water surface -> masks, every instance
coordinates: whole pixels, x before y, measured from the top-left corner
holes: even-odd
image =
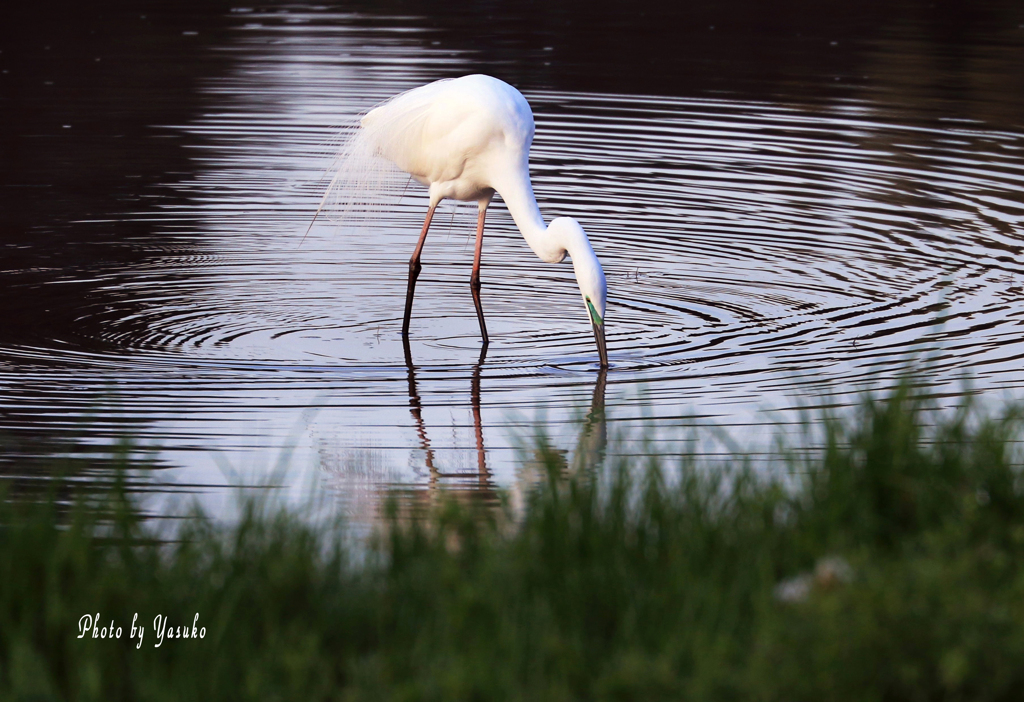
[[[5,173],[4,314],[12,321],[0,335],[0,429],[5,474],[26,481],[48,476],[55,456],[80,458],[83,477],[103,475],[109,443],[128,436],[157,468],[151,490],[200,491],[216,502],[232,482],[284,481],[297,494],[325,491],[363,519],[391,489],[415,494],[441,487],[486,497],[526,479],[514,446],[540,416],[566,454],[603,450],[606,432],[631,432],[656,419],[655,444],[671,450],[679,424],[709,421],[754,444],[796,417],[790,410],[831,392],[847,404],[854,393],[926,362],[931,392],[942,397],[969,377],[975,391],[999,398],[1020,396],[1024,363],[1024,128],[1014,60],[1024,58],[1024,37],[1012,9],[968,18],[964,37],[936,41],[933,17],[910,3],[872,32],[819,18],[785,42],[777,36],[729,62],[722,49],[767,34],[732,20],[699,27],[701,41],[644,71],[628,70],[551,19],[534,30],[506,21],[474,41],[452,17],[305,8],[225,8],[198,19],[190,15],[160,17],[156,41],[94,57],[123,63],[158,52],[178,56],[192,74],[168,93],[142,88],[125,132],[89,125],[110,102],[23,85],[6,104],[43,104],[44,121],[19,120],[6,143],[17,165]],[[408,352],[400,337],[407,265],[426,207],[425,190],[414,184],[374,221],[340,225],[319,219],[305,238],[340,129],[380,100],[430,80],[485,70],[518,84],[533,107],[538,127],[530,167],[545,218],[569,215],[583,223],[607,272],[610,372],[603,376],[569,263],[548,265],[534,258],[499,199],[490,210],[483,254],[483,301],[492,343],[483,357],[469,286],[475,207],[442,205],[426,243]],[[658,26],[637,21],[620,35],[639,47]],[[705,56],[705,79],[686,74]],[[75,108],[74,120],[57,125],[60,110]]]

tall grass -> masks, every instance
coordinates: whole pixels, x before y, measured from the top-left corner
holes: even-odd
[[[409,522],[394,510],[368,552],[353,560],[337,528],[311,526],[294,516],[250,501],[237,525],[222,526],[198,517],[185,522],[178,542],[157,541],[120,485],[103,500],[4,501],[0,514],[0,698],[12,700],[967,700],[1019,700],[1024,682],[1024,485],[1016,458],[1019,422],[1013,411],[988,420],[966,410],[951,416],[935,416],[904,384],[882,399],[866,400],[856,418],[826,421],[826,447],[791,458],[786,476],[755,475],[737,455],[733,469],[713,471],[669,456],[641,465],[624,464],[604,473],[567,471],[560,455],[540,447],[549,474],[519,518],[449,501],[427,519]],[[155,648],[153,617],[166,614],[172,626],[191,624],[197,612],[204,639],[167,639]],[[125,629],[121,639],[77,639],[79,618],[95,612]],[[141,646],[127,634],[135,612],[147,627]]]

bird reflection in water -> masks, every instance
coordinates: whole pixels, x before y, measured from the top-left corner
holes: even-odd
[[[481,412],[481,376],[487,353],[487,346],[482,347],[480,356],[471,373],[470,396],[474,429],[477,470],[475,483],[471,487],[465,480],[468,476],[463,472],[443,472],[438,464],[435,451],[431,444],[423,414],[423,405],[418,386],[415,366],[408,340],[404,340],[405,359],[408,375],[409,406],[429,474],[428,493],[433,497],[438,496],[444,478],[461,479],[459,488],[444,486],[444,495],[498,503],[497,486],[488,467]],[[601,367],[594,387],[589,410],[582,424],[573,455],[572,468],[577,472],[598,465],[603,458],[607,442],[605,403],[605,393],[607,382],[607,368]],[[519,476],[528,488],[544,475],[538,469],[549,462],[538,454],[527,460]],[[549,456],[555,456],[561,470],[567,470],[570,466],[563,453],[555,452]]]
[[[599,372],[593,392],[590,409],[583,423],[577,443],[574,459],[574,467],[577,472],[597,466],[603,459],[607,444],[607,431],[605,411],[605,392],[607,380],[607,369],[602,367]]]
[[[429,472],[429,486],[433,492],[439,485],[439,479],[447,477],[465,478],[465,473],[442,473],[437,464],[434,450],[431,445],[423,415],[423,407],[417,384],[415,365],[413,361],[409,342],[407,338],[403,338],[403,345],[408,376],[409,400],[410,409],[420,441],[420,447],[424,453],[426,466]],[[495,487],[493,477],[486,464],[486,452],[483,441],[480,394],[482,368],[486,358],[487,346],[483,346],[477,363],[473,367],[471,379],[471,402],[475,433],[477,462],[477,484],[473,491],[482,499],[496,498]]]

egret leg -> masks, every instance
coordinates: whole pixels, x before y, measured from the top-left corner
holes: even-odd
[[[483,341],[483,347],[486,348],[489,343],[481,301],[480,294],[481,283],[480,280],[480,268],[484,225],[486,210],[486,205],[480,208],[478,218],[475,248],[474,262],[470,284],[474,302],[478,318]]]
[[[407,338],[409,329],[413,301],[416,282],[421,269],[420,257],[436,205],[432,204],[428,209],[423,227],[416,247],[409,263],[409,271],[406,302],[402,331],[403,338]]]

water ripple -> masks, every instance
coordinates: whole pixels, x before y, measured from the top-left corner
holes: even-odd
[[[684,404],[740,425],[750,413],[729,406],[787,405],[818,383],[855,389],[903,367],[909,349],[928,356],[935,377],[947,383],[967,372],[991,388],[1021,388],[1024,311],[1024,160],[1024,135],[967,123],[887,113],[855,99],[815,107],[742,101],[534,91],[527,95],[536,113],[537,133],[530,161],[536,192],[546,218],[568,215],[581,220],[604,264],[609,283],[608,344],[613,367],[609,380],[624,415],[643,405],[664,417],[678,417]],[[196,176],[167,186],[176,196],[152,200],[134,216],[157,229],[145,266],[109,266],[97,274],[99,303],[82,302],[77,337],[0,348],[0,384],[18,385],[39,369],[66,407],[84,412],[106,381],[123,387],[118,401],[157,423],[190,415],[207,428],[152,430],[156,440],[213,433],[240,443],[243,423],[273,414],[279,437],[285,411],[318,402],[333,408],[336,423],[353,427],[400,452],[421,445],[410,424],[410,378],[399,336],[408,260],[425,210],[425,192],[414,185],[375,220],[341,228],[324,220],[302,238],[318,203],[337,130],[379,99],[463,65],[465,58],[411,44],[402,31],[314,28],[270,23],[239,28],[236,71],[205,86],[211,109],[196,123],[160,127],[184,138],[198,167]],[[501,411],[539,406],[567,412],[589,391],[597,354],[570,268],[536,261],[499,201],[489,215],[483,262],[483,300],[492,342],[483,371],[476,363],[480,342],[469,288],[474,212],[468,207],[442,207],[427,243],[411,329],[424,413],[483,404],[485,435],[505,426]]]

